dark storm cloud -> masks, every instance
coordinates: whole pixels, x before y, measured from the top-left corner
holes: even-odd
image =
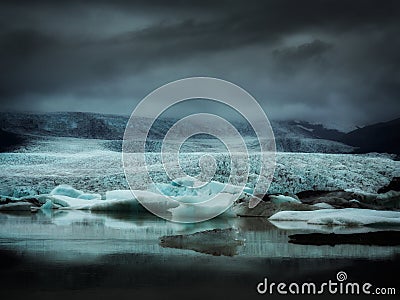
[[[160,85],[186,76],[207,75],[230,80],[249,90],[262,104],[272,118],[303,118],[313,121],[324,121],[332,117],[331,123],[349,125],[371,122],[399,115],[400,45],[397,38],[400,34],[399,21],[399,6],[396,1],[306,1],[299,5],[292,1],[172,1],[96,1],[88,2],[74,1],[58,6],[52,1],[3,1],[0,5],[0,95],[4,109],[88,110],[115,113],[125,112],[149,92]]]
[[[274,58],[279,60],[284,61],[291,63],[295,63],[298,61],[305,61],[309,59],[322,57],[320,56],[332,47],[332,45],[317,39],[309,43],[302,44],[298,46],[287,47],[282,49],[278,49],[273,51]]]

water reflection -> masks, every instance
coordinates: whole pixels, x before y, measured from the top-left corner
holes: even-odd
[[[323,232],[336,229],[317,227],[310,228],[300,227],[278,228],[264,218],[219,218],[196,224],[182,224],[169,222],[151,215],[143,214],[139,216],[120,212],[106,213],[83,211],[53,211],[33,213],[0,213],[0,250],[22,251],[28,255],[32,255],[50,260],[74,261],[79,259],[94,260],[102,256],[120,253],[161,255],[167,257],[172,255],[191,256],[206,255],[191,250],[162,247],[158,244],[161,236],[184,235],[217,228],[221,229],[234,228],[238,230],[241,238],[245,241],[244,245],[239,247],[235,252],[238,257],[290,258],[389,258],[400,252],[400,246],[381,247],[377,246],[355,245],[317,246],[288,244],[288,236],[295,233],[307,233],[317,231]]]
[[[193,234],[175,235],[164,236],[160,238],[160,244],[162,247],[192,250],[200,253],[209,254],[215,256],[232,256],[236,255],[240,246],[244,245],[244,239],[239,238],[239,231],[232,228],[228,228],[226,229],[215,229],[197,232]]]

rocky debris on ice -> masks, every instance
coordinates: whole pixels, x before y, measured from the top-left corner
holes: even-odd
[[[383,187],[378,190],[378,193],[385,193],[389,191],[400,191],[400,177],[393,177],[389,184],[388,185]]]
[[[310,204],[325,203],[337,208],[346,208],[350,207],[355,208],[378,209],[393,209],[400,208],[400,192],[391,190],[384,193],[369,193],[356,189],[346,189],[348,190],[328,191],[306,191],[298,193],[297,195],[302,202]]]
[[[242,203],[234,206],[233,211],[237,216],[244,217],[269,217],[276,213],[280,211],[307,211],[320,209],[307,204],[288,202],[277,205],[270,202],[265,202],[261,201],[256,207],[252,208]]]
[[[266,201],[262,200],[260,201],[257,197],[258,204],[254,207],[248,204],[252,201],[251,200],[234,204],[232,210],[237,216],[246,217],[269,217],[276,213],[280,211],[302,211],[315,210],[320,208],[307,204],[303,204],[296,198],[284,195],[268,195],[263,198],[268,200]]]
[[[166,236],[160,237],[160,245],[163,247],[191,250],[202,253],[217,256],[234,256],[238,252],[238,247],[244,244],[244,240],[240,239],[238,231],[232,228],[226,229],[215,229],[198,232],[191,234]]]
[[[308,224],[314,224],[336,226],[334,225],[347,226],[400,226],[400,212],[394,211],[388,211],[352,208],[345,208],[343,209],[326,209],[310,211],[280,211],[270,217],[269,220],[274,221],[300,221],[305,222]]]
[[[17,201],[19,202],[11,202],[4,204],[0,205],[0,211],[29,211],[32,205],[31,203],[27,202]]]
[[[370,193],[355,189],[349,189],[345,190],[353,194],[354,198],[353,199],[357,200],[361,203],[363,203],[386,208],[400,208],[400,191],[391,190],[384,193]]]

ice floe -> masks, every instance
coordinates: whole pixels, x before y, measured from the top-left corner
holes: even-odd
[[[312,211],[282,211],[275,214],[270,217],[269,220],[274,221],[302,221],[309,224],[349,226],[383,226],[387,225],[392,226],[400,226],[400,212],[396,211],[386,211],[365,209],[349,208],[343,209],[324,209]]]
[[[301,201],[292,197],[283,195],[269,195],[269,197],[272,203],[276,204],[287,203],[285,202],[297,203],[301,203]]]
[[[334,207],[328,203],[327,203],[322,202],[318,203],[311,205],[313,206],[320,209],[334,209]]]

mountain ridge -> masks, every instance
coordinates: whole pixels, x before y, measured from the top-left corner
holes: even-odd
[[[122,115],[81,112],[23,113],[9,112],[0,112],[0,129],[4,132],[24,137],[30,136],[45,137],[67,137],[91,139],[100,139],[118,142],[113,146],[113,150],[117,150],[124,134],[129,117]],[[362,128],[346,133],[333,129],[329,129],[320,124],[312,124],[305,121],[270,121],[274,133],[277,150],[285,152],[306,152],[343,153],[388,152],[387,149],[398,151],[388,153],[398,153],[400,149],[394,140],[389,147],[379,147],[379,141],[372,146],[365,144],[365,136],[372,130],[379,131],[379,128],[391,127],[391,123],[384,122]],[[154,123],[148,138],[160,141],[168,130],[178,119],[160,118]],[[234,125],[242,136],[255,137],[254,132],[249,124],[233,121]],[[133,130],[144,131],[146,122],[142,122],[140,117]],[[399,125],[400,119],[396,119],[395,126]]]

